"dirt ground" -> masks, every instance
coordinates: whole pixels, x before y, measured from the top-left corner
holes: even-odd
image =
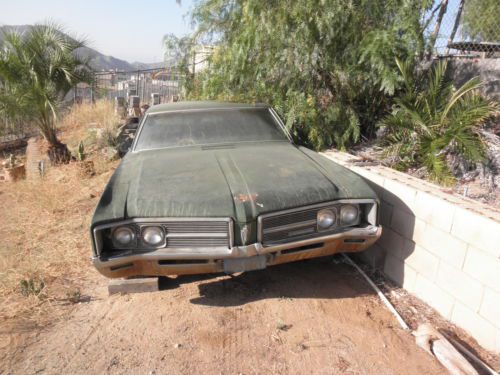
[[[19,349],[3,357],[0,374],[281,374],[442,374],[444,369],[435,360],[415,345],[411,333],[403,331],[370,288],[348,265],[327,259],[284,265],[231,277],[223,275],[187,277],[162,280],[160,292],[107,297],[107,280],[92,270],[82,300],[66,318],[30,337],[24,346],[11,345]],[[16,345],[20,332],[2,332],[3,340]]]

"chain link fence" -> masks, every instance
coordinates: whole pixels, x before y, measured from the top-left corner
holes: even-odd
[[[139,97],[141,105],[151,105],[170,102],[178,100],[181,95],[181,89],[182,75],[178,70],[170,68],[158,68],[133,71],[118,71],[96,72],[94,75],[94,81],[92,85],[80,84],[72,91],[72,102],[77,103],[90,102],[101,99],[113,100],[120,98],[128,103],[131,97],[135,96]]]
[[[482,93],[491,98],[498,100],[500,96],[500,0],[436,0],[433,8],[427,16],[429,23],[426,32],[430,47],[430,53],[436,58],[448,60],[453,78],[458,85],[475,76],[479,76],[483,83]]]

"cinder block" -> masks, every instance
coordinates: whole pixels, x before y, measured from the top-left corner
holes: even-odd
[[[461,302],[456,302],[451,317],[451,321],[469,332],[480,344],[487,349],[492,350],[496,350],[496,337],[497,331],[494,326],[481,316],[465,306]]]
[[[412,239],[415,225],[415,218],[414,214],[402,209],[398,206],[395,206],[392,213],[391,224],[391,228],[400,234],[404,237],[408,239]]]
[[[478,280],[486,286],[500,293],[500,259],[475,248],[469,245],[463,269],[468,275]]]
[[[358,256],[372,267],[378,269],[383,270],[384,266],[385,258],[386,254],[385,250],[376,243],[366,250],[355,254]]]
[[[460,269],[463,265],[467,248],[467,244],[455,237],[431,225],[427,224],[425,232],[421,237],[422,241],[421,245],[428,250],[439,257],[441,259],[448,264]]]
[[[483,251],[487,252],[496,257],[500,256],[500,223],[492,220],[468,210],[461,208],[457,208],[454,217],[451,233],[455,236]]]
[[[153,292],[158,291],[158,278],[137,278],[133,279],[113,279],[109,281],[108,287],[108,291],[109,295],[116,294],[142,293],[147,292]]]
[[[423,244],[426,233],[426,226],[427,226],[426,222],[416,217],[415,216],[414,226],[412,235],[411,239],[417,244],[420,246],[425,247]]]
[[[435,196],[421,191],[419,191],[416,196],[414,213],[419,218],[446,232],[450,232],[452,226],[455,209],[454,205]]]
[[[389,254],[386,254],[384,267],[383,272],[393,281],[398,285],[402,287],[411,292],[414,290],[415,280],[417,276],[416,271],[406,264],[401,260]]]
[[[393,210],[393,206],[387,202],[383,200],[382,201],[380,207],[380,217],[381,223],[384,228],[388,228],[391,227],[391,221]]]
[[[427,279],[431,281],[435,279],[438,270],[439,264],[439,259],[434,255],[423,248],[417,245],[416,245],[411,253],[409,253],[404,262],[411,267]]]
[[[485,289],[480,309],[480,315],[487,319],[491,323],[496,326],[497,329],[500,329],[500,293],[496,292],[489,288],[485,288]]]
[[[438,311],[444,318],[449,319],[451,315],[452,310],[454,303],[454,298],[434,283],[430,281],[423,276],[418,274],[416,278],[414,293],[423,300]]]
[[[386,178],[384,182],[384,192],[383,199],[388,202],[394,206],[398,206],[404,210],[411,212],[414,205],[417,191],[413,188],[407,185],[397,181]]]
[[[439,286],[444,290],[448,292],[475,312],[479,311],[483,295],[483,287],[481,283],[475,279],[472,278],[460,270],[441,262],[436,281]]]
[[[392,248],[390,251],[392,255],[401,260],[404,261],[415,251],[416,245],[413,241],[403,238],[403,244],[401,247],[397,248]]]
[[[385,227],[382,232],[382,236],[378,242],[378,245],[385,249],[386,251],[391,252],[397,251],[403,247],[404,242],[404,238],[389,228]]]

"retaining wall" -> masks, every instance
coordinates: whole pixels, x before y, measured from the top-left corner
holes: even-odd
[[[329,151],[322,154],[364,177],[377,192],[381,200],[380,216],[383,227],[382,237],[374,246],[359,255],[380,270],[396,283],[434,307],[441,315],[470,333],[484,348],[500,353],[500,214],[481,203],[456,195],[430,183],[382,166],[368,166],[357,157],[336,151]]]

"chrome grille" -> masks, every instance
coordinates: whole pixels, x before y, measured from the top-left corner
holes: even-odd
[[[166,245],[167,248],[174,247],[230,247],[229,221],[171,221],[171,222],[162,223],[166,231],[167,244]]]
[[[319,211],[323,209],[328,209],[336,210],[339,204],[330,203],[302,208],[264,215],[259,218],[259,228],[260,240],[264,245],[268,245],[278,243],[284,243],[303,238],[313,237],[337,231],[339,227],[335,226],[327,231],[319,231],[317,227],[317,222],[316,218]]]
[[[137,239],[133,246],[126,247],[127,250],[152,250],[162,248],[225,248],[227,249],[233,247],[233,221],[229,218],[135,218],[129,220],[101,225],[94,228],[94,242],[96,253],[100,255],[103,252],[123,251],[125,248],[115,248],[111,238],[112,231],[114,227],[126,225],[136,231]],[[141,232],[141,228],[148,226],[160,226],[164,229],[166,238],[165,242],[157,247],[151,247],[142,241]]]

